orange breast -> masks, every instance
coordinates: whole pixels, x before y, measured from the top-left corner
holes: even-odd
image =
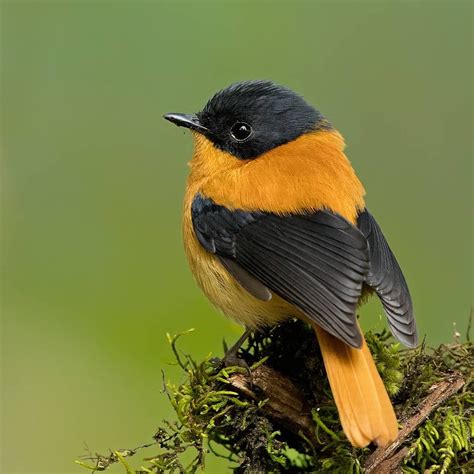
[[[198,187],[203,194],[211,198],[217,203],[232,209],[259,210],[283,214],[308,211],[326,208],[338,213],[353,223],[358,213],[364,206],[364,189],[343,151],[345,142],[337,131],[320,131],[304,135],[293,141],[268,152],[256,159],[248,161],[240,160],[225,152],[218,150],[204,137],[197,134],[195,152],[191,165],[190,184],[200,183]]]

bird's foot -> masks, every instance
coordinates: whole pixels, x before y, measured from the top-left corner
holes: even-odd
[[[232,367],[234,366],[246,369],[250,374],[250,368],[248,364],[244,359],[239,357],[236,352],[232,351],[228,351],[224,356],[222,360],[224,367]]]
[[[253,378],[251,369],[247,362],[242,358],[238,357],[237,352],[229,350],[224,356],[222,360],[224,367],[238,367],[245,370],[249,383],[252,388],[253,385]]]
[[[252,384],[252,376],[250,367],[246,361],[242,358],[238,356],[239,351],[242,345],[252,332],[248,328],[245,332],[231,348],[226,350],[223,358],[221,359],[214,359],[214,362],[218,365],[222,367],[238,367],[243,369],[247,372],[250,379],[250,383]],[[226,346],[224,342],[224,348],[226,349]]]

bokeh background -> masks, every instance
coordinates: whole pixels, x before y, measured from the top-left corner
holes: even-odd
[[[377,218],[396,253],[412,289],[420,332],[431,345],[452,339],[454,321],[464,335],[471,307],[472,219],[472,4],[468,2],[214,2],[64,1],[2,1],[1,6],[2,275],[1,378],[2,414],[1,473],[55,473],[82,472],[73,462],[88,447],[93,451],[130,447],[149,440],[160,420],[172,413],[161,388],[161,368],[172,378],[176,376],[165,334],[196,328],[181,344],[198,359],[210,352],[220,354],[222,337],[231,342],[241,330],[218,314],[198,291],[187,268],[180,235],[181,201],[192,145],[190,135],[160,119],[163,112],[199,110],[212,93],[236,80],[267,77],[297,90],[327,115],[347,139],[349,156],[368,191],[368,205]],[[384,327],[379,304],[373,302],[362,310],[364,327]],[[206,472],[223,472],[225,464],[210,458]]]

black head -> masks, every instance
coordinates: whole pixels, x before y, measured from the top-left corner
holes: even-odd
[[[291,141],[308,132],[316,130],[331,128],[329,122],[300,96],[287,88],[277,85],[270,81],[259,80],[236,83],[216,93],[208,102],[202,111],[195,115],[173,114],[165,115],[165,118],[178,125],[187,127],[204,135],[218,148],[228,152],[241,159],[253,159],[278,146]]]

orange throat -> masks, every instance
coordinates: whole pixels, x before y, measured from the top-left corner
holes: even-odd
[[[322,209],[328,209],[341,215],[351,222],[355,222],[358,212],[364,208],[364,189],[344,152],[344,140],[337,131],[318,131],[303,135],[297,139],[274,149],[253,160],[241,160],[213,146],[210,140],[194,132],[195,148],[192,160],[190,164],[191,172],[188,179],[188,199],[199,191],[219,204],[232,209],[243,209],[253,211],[263,211],[281,214],[300,213]]]

